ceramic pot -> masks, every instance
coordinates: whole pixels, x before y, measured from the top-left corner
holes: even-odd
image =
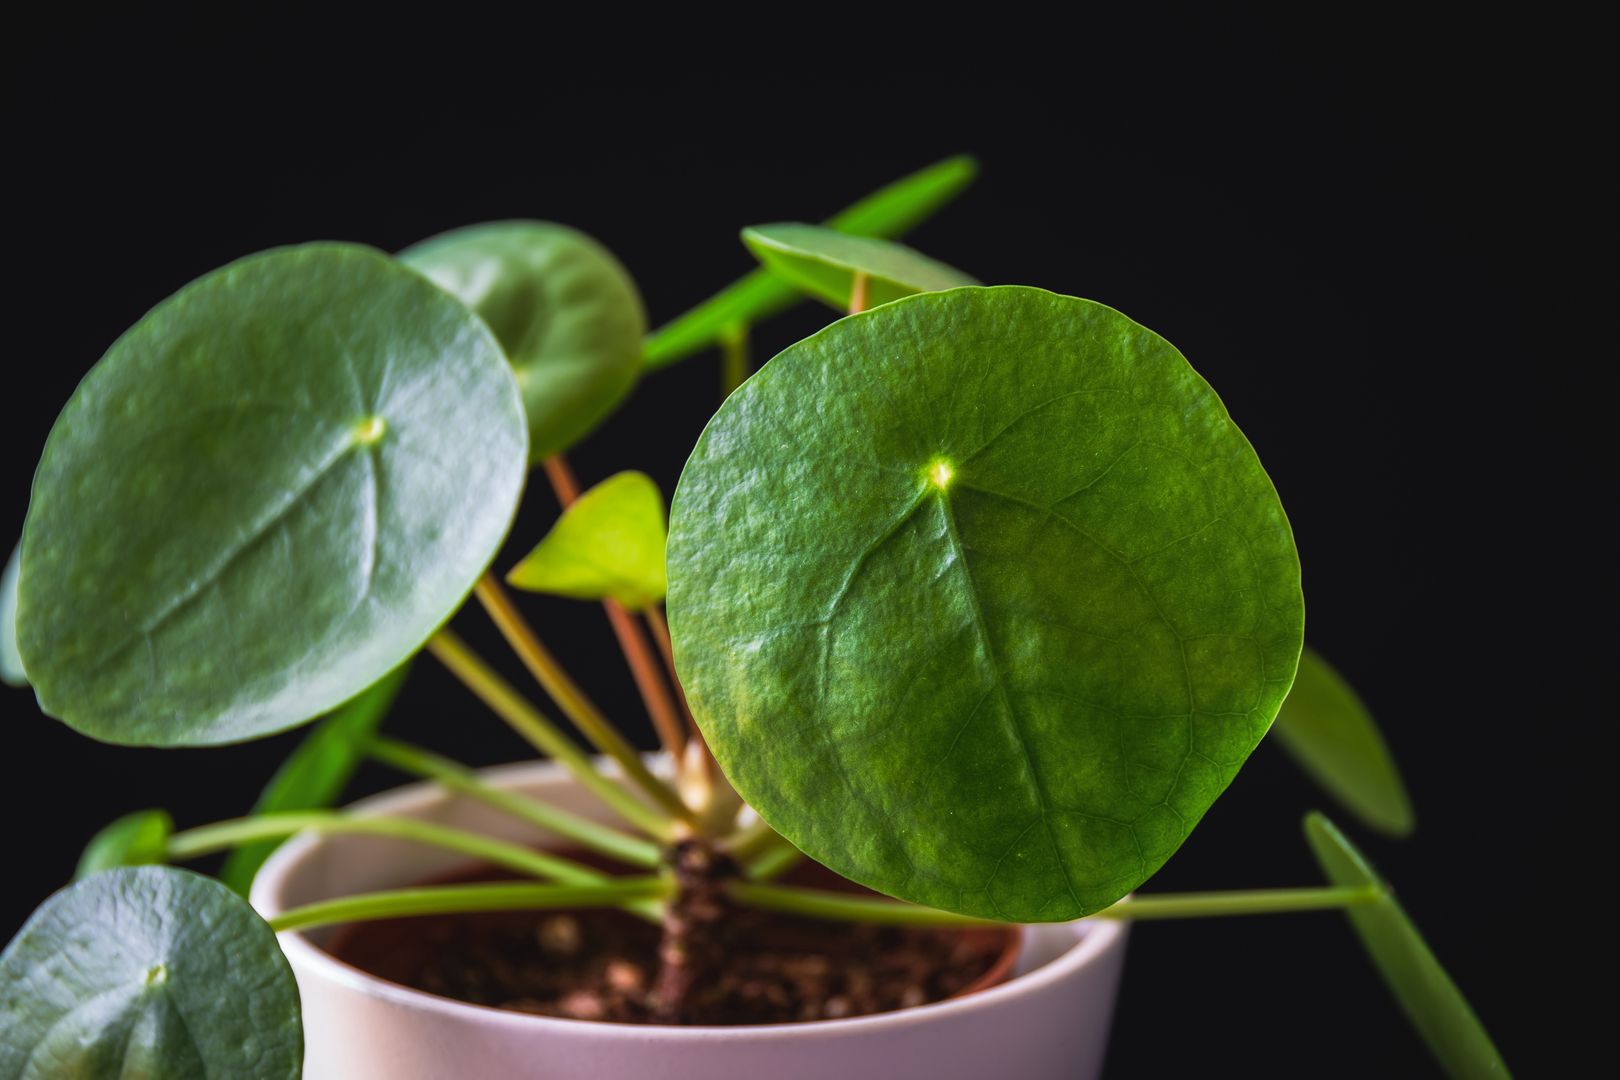
[[[306,1042],[305,1080],[612,1080],[621,1076],[663,1080],[827,1080],[891,1080],[914,1076],[940,1080],[1089,1080],[1099,1076],[1125,949],[1126,927],[1120,922],[1098,920],[1025,927],[1020,959],[1010,979],[988,989],[903,1011],[837,1020],[741,1027],[677,1027],[610,1024],[548,1018],[466,1004],[386,982],[334,958],[322,948],[332,931],[287,932],[279,936],[300,987]],[[465,866],[465,856],[398,840],[354,835],[299,836],[281,847],[262,868],[251,891],[252,904],[266,917],[305,904],[370,891],[414,885]],[[417,784],[356,803],[356,812],[413,817],[535,846],[564,847],[566,842],[480,803],[429,784]],[[612,820],[594,798],[553,763],[540,762],[490,768],[482,774],[493,784],[539,797],[596,820]]]

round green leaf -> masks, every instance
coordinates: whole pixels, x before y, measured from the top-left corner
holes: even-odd
[[[317,723],[272,777],[253,806],[254,815],[329,808],[335,804],[366,755],[368,745],[408,677],[411,665],[409,661]],[[239,894],[246,896],[260,867],[283,841],[269,840],[246,843],[232,850],[219,873],[220,880]]]
[[[537,221],[510,221],[466,227],[428,239],[401,252],[399,258],[472,307],[491,327],[514,368],[529,419],[531,459],[536,460],[565,450],[592,431],[631,390],[640,372],[645,316],[635,283],[611,253],[586,235],[565,226]]]
[[[0,682],[16,687],[28,686],[27,676],[23,668],[16,635],[17,584],[19,574],[20,544],[12,553],[0,575]]]
[[[764,266],[806,292],[844,311],[850,304],[853,284],[857,275],[867,276],[865,307],[874,307],[908,295],[979,284],[974,278],[898,243],[874,238],[847,235],[827,228],[797,223],[782,223],[748,228],[741,233],[745,243]]]
[[[1383,738],[1370,713],[1347,682],[1315,651],[1307,647],[1302,653],[1297,676],[1273,728],[1273,734],[1288,753],[1324,789],[1365,824],[1386,834],[1405,837],[1413,831],[1415,820],[1409,797]]]
[[[101,873],[56,894],[37,910],[0,957],[0,1080],[35,1080],[47,1077],[118,1078],[251,1077],[255,1080],[297,1080],[302,1068],[303,1044],[297,985],[272,931],[244,901],[218,883],[190,872],[160,867],[141,867]]]
[[[844,875],[895,896],[960,912],[1019,921],[1070,919],[1105,907],[1145,881],[1180,844],[1266,731],[1291,682],[1301,645],[1303,614],[1297,555],[1281,505],[1255,454],[1209,386],[1166,341],[1108,307],[1035,289],[998,286],[919,295],[842,320],[777,356],[726,402],[704,432],[680,480],[671,513],[668,613],[686,697],[725,771],[751,805],[795,846]]]
[[[375,682],[412,654],[463,601],[509,528],[526,471],[526,434],[520,400],[499,346],[476,315],[413,272],[368,247],[318,244],[255,255],[207,275],[159,305],[115,344],[75,391],[53,429],[36,475],[22,546],[17,622],[22,655],[44,711],[110,743],[219,744],[268,734],[325,713]]]
[[[173,831],[173,820],[169,813],[160,809],[149,809],[130,813],[115,820],[98,832],[87,845],[80,858],[74,876],[76,881],[113,868],[165,863],[167,859],[166,845]]]
[[[666,521],[662,496],[653,480],[641,472],[622,472],[593,487],[568,507],[548,535],[509,573],[508,582],[525,590],[584,599],[610,598],[638,611],[664,598],[666,583],[665,561]]]
[[[1327,878],[1337,886],[1375,888],[1379,894],[1372,902],[1349,906],[1344,911],[1387,985],[1448,1075],[1459,1080],[1484,1080],[1508,1077],[1508,1069],[1469,1003],[1430,950],[1418,930],[1363,855],[1319,812],[1305,817],[1306,837]]]

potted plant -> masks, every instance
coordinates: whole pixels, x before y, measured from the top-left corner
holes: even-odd
[[[0,957],[0,1076],[892,1075],[1066,1077],[1096,1073],[1129,920],[1340,908],[1443,1066],[1455,1076],[1506,1075],[1490,1040],[1382,882],[1346,837],[1318,814],[1305,823],[1327,885],[1236,893],[1139,895],[1272,726],[1306,767],[1365,824],[1399,835],[1413,823],[1397,774],[1364,707],[1324,662],[1305,650],[1298,559],[1284,511],[1259,461],[1213,391],[1167,341],[1104,305],[1022,286],[989,286],[890,241],[965,185],[973,163],[953,158],[884,189],[820,226],[770,225],[743,234],[765,267],[649,337],[634,283],[605,249],[563,226],[513,221],[454,231],[391,256],[353,244],[313,244],[259,253],[204,276],[155,308],[112,346],[64,407],[40,459],[24,534],[0,589],[0,669],[54,717],[104,742],[167,746],[228,744],[320,720],[245,818],[177,831],[161,809],[121,817],[89,843],[75,883],[46,901]],[[718,344],[729,394],[694,448],[669,507],[646,476],[624,472],[581,492],[562,455],[620,402],[643,373]],[[479,773],[378,730],[419,652],[441,663],[552,763]],[[561,668],[507,586],[602,603],[664,748],[640,755]],[[595,758],[444,625],[472,595]],[[848,313],[748,376],[747,330],[802,292]],[[501,579],[491,569],[534,465],[565,508],[551,531]],[[328,810],[366,756],[429,782],[345,811]],[[230,851],[220,881],[168,865]]]

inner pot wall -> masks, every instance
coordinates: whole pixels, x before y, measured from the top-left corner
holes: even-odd
[[[1026,927],[1018,970],[1005,984],[968,996],[898,1012],[810,1023],[737,1027],[666,1027],[593,1023],[528,1015],[461,1003],[385,982],[334,958],[321,949],[331,930],[282,933],[280,939],[300,986],[306,1041],[305,1080],[443,1080],[453,1077],[589,1080],[630,1075],[655,1080],[711,1080],[759,1076],[779,1080],[885,1080],[914,1075],[940,1080],[975,1080],[995,1076],[1032,1080],[1091,1080],[1099,1075],[1127,937],[1123,923],[1097,920]],[[360,835],[302,836],[287,843],[268,860],[252,888],[251,902],[266,918],[295,906],[363,892],[413,885],[467,866],[465,856],[399,840]],[[449,825],[524,844],[560,848],[568,842],[471,799],[425,784],[416,784],[356,803],[359,813],[403,816]],[[532,762],[484,770],[490,783],[538,797],[598,821],[612,822],[611,814],[552,762]]]

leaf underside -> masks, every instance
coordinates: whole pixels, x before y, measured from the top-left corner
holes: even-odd
[[[1346,681],[1315,651],[1308,647],[1303,651],[1296,679],[1273,727],[1273,736],[1293,758],[1324,789],[1366,825],[1392,836],[1409,836],[1416,821],[1407,792],[1383,738],[1369,711]]]
[[[794,288],[765,270],[755,270],[648,336],[644,348],[644,365],[649,368],[661,368],[708,347],[739,326],[747,326],[786,309],[799,298]],[[826,221],[825,226],[851,235],[889,237],[899,236],[926,218],[961,192],[977,175],[977,162],[970,156],[958,155],[930,165],[894,182],[856,202]]]
[[[1365,858],[1325,816],[1314,812],[1305,818],[1306,837],[1327,878],[1336,886],[1376,888],[1380,894],[1376,900],[1346,908],[1346,914],[1369,955],[1394,996],[1449,1076],[1462,1080],[1493,1080],[1509,1076],[1507,1067],[1469,1003],[1436,958],[1418,930]]]
[[[190,872],[160,866],[102,872],[53,896],[31,918],[0,957],[0,1080],[41,1080],[46,1077],[251,1077],[255,1080],[297,1080],[302,1068],[303,1042],[297,985],[272,931],[247,904],[219,883]]]
[[[402,251],[397,258],[427,276],[478,313],[490,326],[516,371],[529,423],[531,460],[564,451],[589,434],[628,394],[642,371],[641,350],[647,321],[636,285],[616,258],[593,239],[567,226],[537,221],[508,221],[465,227],[426,240]]]
[[[365,756],[367,745],[400,692],[411,668],[409,661],[317,723],[272,777],[253,807],[253,815],[333,807]],[[247,896],[260,867],[282,842],[271,840],[244,844],[232,850],[219,873],[220,880],[240,895]]]
[[[173,820],[165,810],[149,809],[125,814],[101,829],[86,846],[77,865],[74,876],[75,882],[106,870],[122,867],[165,863],[167,855],[166,847],[173,830]]]
[[[1294,676],[1304,622],[1297,555],[1281,505],[1259,461],[1211,389],[1165,340],[1103,305],[1019,286],[921,294],[838,322],[772,359],[712,419],[684,471],[671,508],[669,618],[686,697],[728,777],[768,822],[813,859],[890,895],[970,914],[1022,921],[1071,919],[1102,908],[1145,881],[1179,845],[1266,731]]]
[[[865,307],[873,307],[913,294],[979,284],[973,277],[903,245],[880,239],[847,235],[824,227],[793,223],[781,223],[744,229],[743,240],[764,266],[803,291],[842,311],[850,307],[856,275],[865,276]]]
[[[165,301],[122,337],[80,385],[54,426],[39,467],[23,538],[17,621],[23,658],[45,712],[110,743],[218,744],[265,735],[321,715],[375,682],[413,653],[465,598],[509,527],[526,471],[526,432],[519,394],[502,352],[484,324],[461,303],[378,251],[353,245],[315,244],[252,256],[205,276]]]

